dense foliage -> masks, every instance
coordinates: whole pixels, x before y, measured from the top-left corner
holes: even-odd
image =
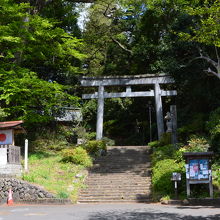
[[[74,74],[79,72],[79,62],[84,56],[80,51],[80,47],[82,46],[82,42],[71,34],[67,33],[64,29],[57,27],[58,21],[44,17],[38,12],[28,3],[17,3],[12,0],[1,0],[0,9],[0,75],[1,83],[0,90],[1,94],[0,101],[2,110],[9,119],[25,119],[28,123],[48,121],[56,114],[61,106],[74,105],[78,104],[78,99],[69,92],[71,88],[57,83],[62,81],[62,75],[66,75],[70,77]]]

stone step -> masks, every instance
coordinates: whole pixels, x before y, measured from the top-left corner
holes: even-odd
[[[148,188],[152,185],[149,183],[150,184],[142,183],[138,183],[130,184],[126,183],[122,184],[121,183],[117,184],[118,183],[101,182],[102,183],[97,182],[93,183],[89,182],[88,183],[84,183],[88,186],[86,187],[93,188],[109,188],[113,189],[120,188],[132,188],[130,189],[137,188]]]
[[[121,181],[125,180],[129,182],[130,181],[135,182],[140,180],[141,182],[146,181],[144,182],[150,181],[150,176],[140,176],[139,178],[137,177],[128,177],[125,175],[118,176],[110,175],[103,177],[98,177],[91,175],[90,175],[86,178],[88,179],[102,181],[114,180],[118,180],[118,182]]]
[[[116,170],[123,172],[123,173],[126,172],[134,173],[134,171],[142,171],[142,169],[148,169],[152,166],[151,165],[147,165],[139,167],[135,167],[121,166],[115,167],[117,166],[105,166],[105,167],[102,165],[98,166],[100,167],[93,167],[95,168],[88,170],[92,172],[96,172],[97,171],[99,173],[98,171],[103,171],[107,170],[108,171],[114,170],[118,171]]]
[[[115,200],[116,202],[117,200],[120,201],[124,200],[137,201],[142,201],[146,200],[144,201],[151,199],[149,196],[137,197],[139,196],[134,197],[136,196],[131,197],[123,196],[117,196],[113,197],[103,196],[104,197],[98,196],[100,197],[87,197],[79,198],[78,201],[86,201],[84,200],[88,201],[91,200],[96,201],[100,200],[113,201]]]
[[[99,190],[101,191],[84,191],[80,194],[82,195],[85,196],[90,196],[97,195],[95,196],[111,195],[128,195],[126,196],[130,195],[143,194],[148,194],[148,195],[152,192],[149,190],[135,190],[131,192],[132,191],[105,191]]]
[[[119,193],[117,194],[94,194],[88,195],[84,194],[80,195],[79,199],[89,199],[87,198],[99,199],[103,198],[107,200],[108,199],[119,199],[123,198],[130,199],[136,199],[139,197],[135,195],[137,194],[129,194]],[[150,198],[151,194],[150,193],[146,193],[146,195],[144,194],[139,194],[144,198]],[[140,196],[139,198],[141,198]]]
[[[116,164],[120,164],[120,163],[122,164],[128,162],[126,163],[130,163],[127,165],[137,165],[143,163],[141,162],[150,163],[150,157],[146,155],[145,154],[143,158],[143,155],[139,155],[135,156],[131,155],[126,155],[122,156],[118,155],[110,155],[108,156],[103,156],[99,158],[98,158],[94,161],[97,165],[100,162],[104,162],[108,159],[110,159],[112,160],[108,162],[111,164],[113,164],[113,162],[116,162]],[[116,160],[119,158],[120,156],[120,160]]]
[[[118,188],[110,188],[109,186],[108,191],[109,189],[112,193],[115,192],[124,191],[129,192],[144,191],[152,190],[151,189],[150,185],[149,187],[141,187],[137,188],[133,187],[126,187],[122,188],[124,187]],[[88,188],[83,190],[82,192],[93,192],[98,191],[102,192],[106,191],[106,188],[108,187],[88,187]]]
[[[143,162],[143,161],[147,163],[148,162],[149,164],[150,160],[150,156],[147,156],[149,155],[142,153],[144,152],[139,152],[141,153],[137,155],[129,154],[125,155],[121,155],[121,153],[117,154],[109,154],[105,156],[100,157],[95,160],[96,163],[101,162],[99,161],[105,162],[105,160],[111,158],[112,160],[118,162],[116,163],[130,162],[131,165],[133,161],[135,163],[133,164],[138,164],[139,162]],[[120,157],[120,160],[117,160],[118,157]],[[112,161],[109,162],[112,163]]]
[[[150,196],[149,198],[137,198],[133,197],[135,198],[123,197],[107,197],[109,198],[104,197],[100,198],[102,197],[97,198],[99,197],[95,198],[97,197],[91,197],[89,198],[78,198],[78,201],[81,202],[86,201],[84,202],[88,201],[92,201],[94,202],[103,200],[101,201],[123,201],[127,200],[128,201],[132,201],[137,202],[137,201],[141,202],[145,202],[151,200]]]
[[[123,180],[135,182],[140,180],[141,182],[146,181],[144,182],[151,181],[150,178],[150,176],[140,176],[139,178],[137,177],[127,177],[126,175],[118,176],[114,176],[110,175],[103,177],[98,177],[91,175],[90,175],[86,178],[88,179],[95,180],[99,181],[118,180],[118,182]]]
[[[104,189],[108,188],[112,190],[122,189],[122,188],[127,190],[132,189],[130,190],[141,189],[147,189],[151,187],[150,183],[149,185],[134,185],[136,186],[130,185],[117,185],[101,184],[97,184],[95,185],[88,185],[87,188],[86,188],[83,190],[89,189],[93,189],[91,190],[98,189]]]
[[[149,180],[152,178],[149,176],[140,176],[134,175],[132,176],[127,174],[123,174],[115,175],[117,174],[102,175],[90,174],[89,173],[88,178],[92,179],[103,180],[110,178],[113,179],[113,178],[117,179],[121,178],[119,179],[123,178],[122,179],[126,178],[128,180],[135,180],[142,179]]]
[[[151,166],[151,164],[146,164],[140,165],[136,166],[138,165],[133,166],[135,165],[132,166],[131,164],[130,166],[125,164],[109,164],[104,166],[106,167],[103,167],[103,164],[99,163],[101,164],[94,164],[94,167],[89,170],[93,171],[99,168],[102,169],[125,169],[129,171],[135,169],[150,168]]]
[[[149,202],[151,194],[151,166],[149,154],[149,148],[142,146],[119,146],[115,147],[107,147],[107,155],[96,159],[93,166],[89,171],[89,174],[85,183],[88,186],[80,192],[79,199],[78,201],[81,203],[96,203],[103,202],[101,203],[134,202]]]
[[[124,172],[120,170],[116,171],[118,170],[101,170],[97,172],[96,170],[95,174],[96,174],[98,173],[103,175],[110,174],[108,175],[117,174],[124,174],[122,173],[127,174],[125,173],[129,174],[132,173],[136,175],[137,175],[137,174],[141,176],[146,177],[151,175],[151,171],[149,170],[148,172],[147,170],[139,171],[140,170],[129,172],[131,173],[127,172]]]
[[[81,191],[81,194],[90,194],[100,192],[100,194],[105,193],[112,193],[112,194],[121,192],[122,193],[127,193],[131,194],[129,193],[149,192],[151,191],[151,187],[147,187],[149,188],[142,188],[138,189],[132,188],[134,189],[130,188],[124,189],[123,188],[113,189],[105,190],[105,188],[98,188],[96,189],[92,188],[94,189],[89,188],[86,190]]]
[[[103,179],[98,179],[92,178],[94,179],[88,179],[84,182],[86,183],[90,183],[88,182],[95,183],[99,183],[103,182],[108,183],[115,183],[120,184],[124,183],[131,184],[129,183],[134,184],[140,183],[145,184],[150,183],[150,180],[142,179],[137,180],[127,179],[122,178],[120,179],[111,178]]]
[[[138,176],[140,177],[135,176],[121,175],[110,175],[110,174],[102,176],[102,175],[99,176],[98,174],[98,176],[93,174],[89,174],[87,178],[97,180],[105,180],[114,179],[112,180],[122,179],[122,180],[126,178],[126,180],[131,181],[137,181],[139,180],[144,181],[142,180],[146,181],[150,181],[151,179],[151,177],[149,176]]]
[[[147,185],[141,185],[143,184],[137,185],[117,185],[101,184],[95,184],[91,185],[88,185],[87,188],[83,189],[85,190],[89,188],[90,189],[96,189],[96,188],[100,189],[104,189],[108,188],[112,190],[122,189],[122,188],[127,190],[128,189],[134,190],[135,189],[147,189],[151,187],[151,184]]]
[[[98,196],[116,196],[120,195],[121,197],[121,195],[128,196],[133,196],[138,194],[145,195],[150,195],[151,193],[150,189],[149,191],[135,191],[131,193],[132,192],[126,191],[128,192],[122,191],[107,192],[101,191],[87,192],[83,192],[82,191],[81,196],[85,197]]]
[[[109,200],[101,199],[100,200],[94,199],[95,200],[90,199],[86,200],[88,199],[84,199],[82,200],[78,200],[79,205],[80,204],[84,204],[93,203],[93,204],[97,203],[101,203],[105,204],[106,202],[106,204],[113,203],[151,203],[152,201],[152,199],[148,199],[134,200],[128,200],[124,199],[116,200],[111,200],[107,199]]]
[[[96,185],[101,183],[111,185],[111,184],[118,185],[144,185],[150,184],[150,182],[145,180],[134,181],[130,180],[131,181],[121,180],[101,180],[103,181],[93,179],[93,180],[90,179],[89,181],[89,179],[84,183],[92,185],[95,184],[96,184]]]
[[[87,187],[99,188],[97,187],[99,186],[103,188],[112,188],[110,189],[119,188],[141,188],[139,187],[147,188],[151,186],[150,182],[149,184],[143,183],[138,183],[130,184],[126,183],[122,184],[124,183],[120,183],[116,184],[118,183],[101,182],[102,183],[97,182],[93,183],[94,182],[92,182],[84,183],[88,186]]]
[[[82,197],[80,197],[78,198],[82,200],[84,198],[86,199],[103,199],[108,200],[106,199],[113,200],[125,199],[129,200],[144,199],[149,199],[150,197],[150,195],[93,195],[89,196],[83,195],[83,198]]]
[[[122,173],[123,175],[123,173],[132,174],[137,174],[135,175],[142,173],[147,173],[152,172],[150,171],[152,170],[147,167],[143,167],[141,168],[137,168],[128,170],[126,170],[130,168],[122,169],[124,168],[97,168],[89,171],[89,172],[97,174],[105,174],[110,173],[108,174],[114,173],[118,173],[118,174]]]
[[[100,193],[107,192],[113,193],[118,192],[127,192],[132,193],[141,192],[139,191],[144,192],[142,191],[147,192],[145,191],[149,192],[151,189],[151,187],[134,188],[130,187],[130,188],[104,188],[105,187],[101,188],[95,188],[97,189],[93,188],[89,187],[89,188],[82,190],[81,193],[88,192],[92,192],[90,193],[97,192],[102,192]]]
[[[91,187],[86,188],[88,189],[84,189],[80,192],[82,193],[83,192],[92,192],[97,191],[104,192],[109,191],[113,193],[115,192],[122,191],[130,192],[143,191],[149,191],[151,188],[151,186],[145,187],[117,187],[119,188],[113,187],[115,188],[108,187],[102,186],[104,187],[95,187],[91,186]]]
[[[89,172],[88,177],[97,177],[104,178],[109,176],[114,177],[118,177],[122,176],[122,177],[126,176],[128,178],[135,178],[146,177],[144,176],[139,176],[141,175],[133,172],[129,172],[113,173],[91,173],[91,170],[90,173]],[[139,172],[144,172],[142,171],[141,171]],[[148,178],[147,176],[146,178]]]
[[[117,169],[125,169],[125,171],[129,171],[133,169],[149,168],[151,167],[151,164],[144,164],[141,166],[136,166],[132,165],[134,166],[131,165],[129,166],[125,164],[116,164],[118,165],[112,164],[104,165],[104,162],[103,164],[102,163],[98,164],[94,164],[94,167],[89,169],[92,171],[98,168],[105,169],[109,168],[110,170],[110,168],[114,169],[112,168]]]

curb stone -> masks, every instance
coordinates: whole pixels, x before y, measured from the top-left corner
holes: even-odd
[[[161,204],[166,205],[174,205],[191,206],[211,206],[220,207],[220,198],[210,199],[212,198],[201,198],[203,199],[195,198],[187,198],[189,199],[181,200],[165,200],[161,201]]]
[[[45,198],[43,199],[36,199],[30,200],[32,199],[28,200],[21,200],[14,202],[18,204],[18,203],[21,204],[34,204],[49,205],[67,205],[72,204],[71,200],[69,199],[65,199],[49,198]]]

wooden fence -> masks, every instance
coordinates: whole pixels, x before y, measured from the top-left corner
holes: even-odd
[[[0,145],[0,148],[6,148],[7,150],[7,163],[10,164],[20,164],[21,159],[20,152],[20,147],[11,145]]]

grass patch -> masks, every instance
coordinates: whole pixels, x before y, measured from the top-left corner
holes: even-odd
[[[73,202],[77,202],[77,195],[80,188],[85,187],[83,183],[84,178],[86,177],[86,173],[84,167],[79,165],[76,165],[72,163],[65,163],[61,162],[62,156],[58,153],[36,153],[29,156],[29,172],[23,175],[23,180],[43,186],[47,190],[57,195],[57,198],[70,198]],[[79,178],[75,177],[78,173],[84,174]]]

